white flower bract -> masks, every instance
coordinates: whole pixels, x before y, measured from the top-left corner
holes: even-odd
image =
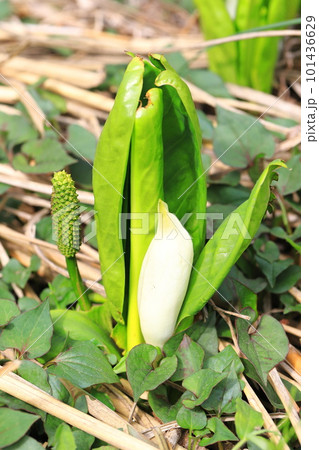
[[[187,290],[193,261],[193,245],[191,237],[174,214],[169,213],[166,202],[159,200],[159,219],[156,234],[149,246],[143,261],[139,279],[138,292],[138,305],[141,329],[145,342],[161,348],[166,341],[173,335],[177,318]]]

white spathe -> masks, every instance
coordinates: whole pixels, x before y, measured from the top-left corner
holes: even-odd
[[[169,213],[167,204],[159,199],[158,210],[158,224],[156,234],[151,242],[144,258],[139,279],[138,292],[138,305],[141,328],[145,342],[161,348],[166,341],[173,335],[177,318],[187,290],[193,261],[193,245],[191,237],[174,214]]]

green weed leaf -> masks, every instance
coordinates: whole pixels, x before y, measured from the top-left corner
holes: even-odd
[[[23,360],[17,371],[18,375],[19,375],[26,380],[35,385],[41,389],[51,395],[51,388],[48,379],[48,375],[46,371],[42,367],[35,363],[27,360]]]
[[[168,356],[176,355],[178,363],[176,371],[172,377],[172,381],[177,381],[181,380],[198,371],[202,366],[204,358],[204,351],[200,345],[195,342],[185,333],[177,349],[175,346],[171,345],[175,340],[170,340],[165,344],[163,349],[165,354]]]
[[[89,131],[81,126],[75,124],[71,124],[68,128],[68,141],[66,145],[67,150],[73,153],[77,158],[81,158],[88,161],[93,162],[97,143],[96,137]]]
[[[85,388],[95,384],[104,383],[115,383],[119,381],[118,376],[114,373],[110,364],[106,356],[91,342],[80,342],[75,344],[68,350],[58,355],[54,360],[54,365],[50,365],[48,368],[48,372],[57,376],[68,380],[77,387]]]
[[[210,368],[216,372],[223,375],[223,379],[217,385],[213,390],[208,398],[202,405],[202,407],[208,410],[215,410],[218,415],[224,412],[234,412],[236,408],[235,403],[237,398],[241,396],[241,386],[238,377],[241,372],[245,369],[239,357],[231,346],[227,346],[226,348],[215,356],[208,359],[205,363],[204,367]]]
[[[148,400],[151,407],[156,416],[164,423],[166,423],[175,420],[177,413],[182,406],[182,402],[181,398],[173,405],[170,404],[167,393],[167,389],[165,385],[160,385],[154,390],[149,392],[148,396]]]
[[[74,437],[70,426],[65,423],[63,423],[58,426],[54,438],[54,448],[58,450],[76,450],[76,446]]]
[[[235,424],[237,436],[241,439],[247,439],[252,432],[258,427],[262,427],[263,423],[263,419],[261,413],[255,410],[244,401],[240,399],[237,399],[236,404],[237,404],[237,408],[235,416]]]
[[[2,326],[6,324],[15,317],[19,315],[20,311],[18,307],[14,301],[6,299],[1,299],[0,306],[0,326]]]
[[[13,348],[18,350],[22,354],[27,354],[30,359],[39,357],[45,354],[49,350],[53,331],[52,323],[49,312],[49,304],[47,301],[42,303],[37,307],[21,314],[9,323],[2,332],[0,339],[0,349]]]
[[[238,441],[238,439],[227,427],[222,421],[222,420],[216,417],[213,417],[208,420],[207,424],[207,428],[215,434],[211,437],[206,437],[201,440],[200,443],[201,446],[206,446],[211,445],[218,442],[227,441]]]
[[[211,369],[209,368],[199,370],[183,380],[183,385],[186,389],[194,394],[196,398],[194,399],[185,399],[182,404],[187,408],[192,409],[196,406],[201,405],[209,396],[212,390],[226,375],[225,373],[218,373]]]
[[[8,148],[12,148],[16,145],[37,138],[37,132],[30,121],[23,116],[13,115],[8,115],[0,111],[0,136],[4,136],[7,143]]]
[[[292,265],[282,272],[280,274],[276,279],[276,281],[275,285],[271,290],[271,292],[278,294],[280,294],[286,292],[297,283],[301,276],[301,270],[300,266],[294,265]]]
[[[265,314],[261,319],[257,328],[253,333],[249,334],[250,322],[244,319],[237,318],[236,325],[238,336],[238,343],[241,350],[254,366],[258,374],[266,384],[267,382],[267,376],[269,371],[282,360],[284,360],[288,352],[288,339],[281,324],[271,316]],[[242,313],[253,316],[251,308],[242,309]]]
[[[43,450],[43,446],[37,441],[36,440],[29,436],[24,436],[24,437],[14,444],[9,446],[10,447],[6,447],[6,450]]]
[[[33,423],[39,419],[39,416],[34,415],[23,412],[10,409],[9,408],[1,407],[0,410],[0,447],[2,448],[11,444],[17,441],[26,433]]]
[[[71,310],[56,309],[50,311],[54,326],[54,334],[66,338],[68,337],[76,341],[93,341],[96,345],[101,346],[109,353],[116,355],[118,359],[120,359],[120,355],[114,343],[107,333],[102,331],[98,325],[87,316],[86,312]]]
[[[192,409],[189,409],[184,406],[182,406],[179,410],[177,414],[176,419],[177,423],[183,428],[191,430],[198,430],[202,429],[206,426],[207,422],[207,418],[204,410],[199,407],[196,407]],[[183,402],[187,399],[191,399],[195,397],[190,392],[186,392],[182,395],[181,399]]]
[[[177,360],[176,356],[167,357],[162,360],[159,366],[154,369],[153,364],[158,356],[158,352],[156,348],[148,344],[140,344],[130,351],[126,360],[127,376],[133,390],[134,396],[134,401],[137,401],[140,396],[143,392],[153,390],[172,376],[176,370],[177,366]]]
[[[301,158],[300,154],[295,154],[287,163],[287,168],[283,168],[279,169],[278,174],[280,175],[279,179],[275,184],[279,192],[283,195],[287,195],[297,191],[301,188]]]
[[[251,164],[257,155],[262,154],[269,159],[273,156],[275,148],[275,143],[272,134],[254,117],[250,115],[235,113],[217,106],[217,126],[214,131],[213,141],[214,143],[214,151],[216,155],[223,163],[233,167],[244,168]]]
[[[32,272],[38,270],[40,263],[40,259],[34,254],[31,258],[30,266],[26,268],[20,264],[20,262],[13,258],[7,263],[3,270],[3,280],[8,283],[16,283],[19,287],[24,288]]]
[[[69,156],[67,154],[61,144],[56,139],[50,138],[45,138],[40,140],[30,140],[21,147],[21,152],[14,157],[13,161],[13,165],[16,170],[20,170],[26,173],[44,173],[56,171],[63,169],[66,166],[75,162],[75,160]]]

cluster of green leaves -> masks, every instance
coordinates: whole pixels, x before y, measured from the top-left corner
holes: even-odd
[[[16,105],[17,115],[10,115],[3,112],[0,113],[0,163],[12,163],[14,168],[26,173],[39,174],[57,171],[69,166],[76,181],[87,188],[92,187],[92,176],[89,163],[93,163],[96,145],[96,138],[90,131],[76,124],[68,125],[65,136],[67,141],[60,142],[59,135],[62,131],[57,120],[59,114],[65,113],[66,109],[65,99],[41,88],[41,82],[40,85],[30,86],[27,89],[47,118],[58,131],[58,133],[45,125],[45,131],[44,136],[40,136],[33,124],[23,104],[19,102]]]
[[[89,312],[62,309],[75,301],[70,280],[59,275],[41,294],[42,303],[32,298],[24,297],[15,302],[9,283],[21,273],[25,283],[33,280],[32,272],[38,268],[38,260],[34,257],[29,268],[20,267],[17,261],[12,259],[3,269],[0,290],[1,299],[0,308],[0,350],[13,349],[22,362],[17,372],[22,377],[60,400],[85,412],[87,408],[83,395],[88,393],[113,409],[112,403],[107,395],[98,391],[96,384],[118,382],[118,372],[127,377],[133,389],[135,401],[139,401],[144,408],[150,407],[156,416],[165,422],[176,420],[180,427],[188,429],[194,442],[199,441],[201,445],[210,445],[216,442],[233,441],[242,444],[246,442],[272,450],[272,444],[259,435],[264,434],[261,416],[242,400],[242,373],[259,385],[274,408],[283,408],[280,400],[267,381],[267,372],[284,358],[288,350],[288,340],[279,322],[270,316],[262,316],[253,335],[247,331],[256,318],[256,313],[250,307],[241,311],[252,320],[237,319],[236,324],[239,346],[247,359],[240,359],[230,345],[218,352],[218,338],[224,335],[224,323],[209,307],[206,321],[199,320],[186,330],[175,335],[164,345],[163,353],[149,344],[141,344],[130,351],[126,359],[126,367],[117,365],[119,354],[108,338],[108,324],[103,323],[103,305],[93,307]],[[29,405],[7,394],[0,393],[1,419],[0,447],[23,448],[24,444],[36,448],[39,444],[32,436],[46,435],[50,446],[55,446],[68,442],[68,448],[97,448],[101,444],[92,437]],[[222,421],[225,415],[235,413],[235,427]],[[149,391],[148,404],[138,399],[144,391]],[[292,386],[286,381],[287,388],[295,395]],[[14,425],[15,433],[8,432]]]
[[[199,12],[202,31],[207,40],[219,38],[258,29],[265,30],[284,26],[284,22],[295,18],[300,11],[300,0],[271,0],[251,2],[247,0],[228,1],[222,0],[194,0]],[[273,75],[278,56],[278,50],[279,38],[258,38],[228,43],[220,46],[216,46],[208,49],[209,66],[211,70],[219,75],[226,81],[248,86],[268,92],[272,89]]]
[[[232,346],[225,347],[222,351],[218,352],[218,326],[214,312],[209,309],[207,321],[198,321],[185,331],[177,334],[167,341],[163,349],[163,354],[156,348],[148,344],[140,344],[131,350],[126,359],[127,376],[134,392],[134,400],[138,401],[143,391],[149,391],[148,402],[155,415],[165,423],[176,420],[179,426],[189,430],[195,442],[200,441],[200,445],[210,445],[216,442],[227,441],[239,441],[241,446],[247,441],[258,445],[264,444],[261,448],[272,449],[273,445],[265,439],[257,436],[266,432],[260,429],[263,423],[261,414],[253,410],[242,398],[242,389],[245,387],[240,375],[244,372],[261,386],[269,400],[275,407],[282,408],[280,400],[267,382],[267,374],[278,362],[284,359],[288,351],[288,340],[282,327],[278,321],[270,316],[262,316],[258,326],[253,334],[249,334],[248,330],[256,318],[255,312],[247,307],[242,313],[250,315],[251,321],[238,319],[236,325],[240,349],[248,359],[240,359]],[[222,419],[225,415],[235,413],[235,428],[226,426]],[[287,387],[292,391],[292,384]]]
[[[18,261],[12,258],[3,269],[0,285],[0,350],[12,349],[21,362],[17,374],[63,402],[87,413],[87,406],[84,394],[88,394],[113,409],[113,405],[107,394],[98,391],[94,386],[103,383],[116,383],[119,379],[111,366],[117,362],[119,355],[115,347],[111,345],[103,326],[103,320],[99,321],[100,314],[93,310],[88,314],[73,310],[60,309],[76,300],[71,284],[69,279],[59,276],[40,294],[44,301],[40,302],[32,298],[22,297],[17,302],[9,286],[13,281],[18,283],[19,287],[24,287],[27,281],[32,281],[32,272],[37,270],[39,261],[34,257],[29,268],[22,267]],[[104,444],[93,437],[32,406],[1,391],[0,396],[0,447],[13,449],[34,448],[44,448],[32,436],[40,437],[46,435],[49,446],[56,448],[81,449],[98,448]],[[8,360],[4,359],[0,363],[4,363]]]

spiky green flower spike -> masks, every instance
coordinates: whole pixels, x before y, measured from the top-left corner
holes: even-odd
[[[67,268],[74,291],[76,293],[78,302],[82,310],[89,310],[91,305],[87,295],[87,290],[84,285],[78,268],[75,256],[80,247],[80,238],[79,203],[74,182],[71,176],[63,170],[55,173],[52,179],[53,189],[51,199],[51,204],[53,228],[56,238],[58,247],[60,251],[65,257]]]
[[[74,182],[70,174],[66,173],[64,170],[55,173],[52,179],[53,190],[51,200],[53,228],[57,241],[57,246],[62,254],[67,257],[74,257],[78,251],[80,246],[80,233],[79,210],[79,203]]]

